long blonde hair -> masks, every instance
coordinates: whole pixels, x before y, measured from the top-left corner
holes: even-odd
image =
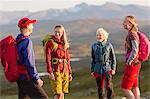
[[[127,47],[131,49],[130,35],[130,33],[135,33],[136,32],[137,33],[138,32],[138,28],[137,25],[138,25],[135,17],[131,15],[129,16],[127,16],[124,18],[130,22],[132,26],[130,30],[128,32],[128,36],[127,34],[126,41]]]
[[[57,25],[56,25],[54,29],[59,28],[63,31],[63,34],[62,39],[64,42],[64,49],[70,48],[69,47],[69,45],[66,32],[64,27],[62,27],[64,26],[59,24]]]

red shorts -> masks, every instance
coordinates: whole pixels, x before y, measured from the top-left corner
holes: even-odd
[[[135,67],[133,63],[131,66],[127,65],[126,64],[125,69],[122,81],[121,86],[122,88],[131,90],[133,87],[138,87],[138,77],[141,66],[141,63],[140,63],[137,65]]]

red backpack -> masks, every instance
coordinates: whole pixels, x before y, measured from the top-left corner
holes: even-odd
[[[139,58],[137,58],[141,61],[149,60],[148,59],[148,57],[150,53],[150,42],[148,38],[146,37],[144,33],[140,32],[138,32],[139,38],[139,54],[138,52]]]
[[[24,37],[25,39],[25,36],[21,37],[18,41],[17,43],[16,40],[12,37],[14,36],[9,36],[0,41],[0,45],[1,51],[0,53],[1,63],[4,68],[4,72],[6,79],[10,82],[16,82],[19,78],[22,73],[27,73],[27,70],[23,68],[25,67],[23,66],[18,66],[17,61],[18,61],[18,57],[17,46],[16,46],[18,42],[20,42]]]

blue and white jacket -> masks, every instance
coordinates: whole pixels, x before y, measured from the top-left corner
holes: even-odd
[[[99,41],[95,43],[92,45],[91,57],[92,56],[91,72],[95,72],[94,71],[95,66],[97,66],[97,64],[101,66],[102,68],[102,72],[104,72],[110,70],[116,70],[116,59],[114,50],[112,44],[106,41],[100,42]]]

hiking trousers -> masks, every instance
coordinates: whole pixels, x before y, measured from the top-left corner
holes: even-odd
[[[112,80],[112,76],[110,73],[106,78],[106,74],[102,74],[104,75],[101,75],[97,78],[96,79],[97,84],[98,88],[98,93],[99,99],[105,99],[105,92],[107,92],[107,99],[114,99],[114,93]],[[106,91],[105,88],[105,84],[106,86]]]
[[[30,80],[19,80],[17,81],[18,87],[18,99],[26,99],[28,97],[31,99],[49,99],[48,95],[46,93],[43,88]]]

